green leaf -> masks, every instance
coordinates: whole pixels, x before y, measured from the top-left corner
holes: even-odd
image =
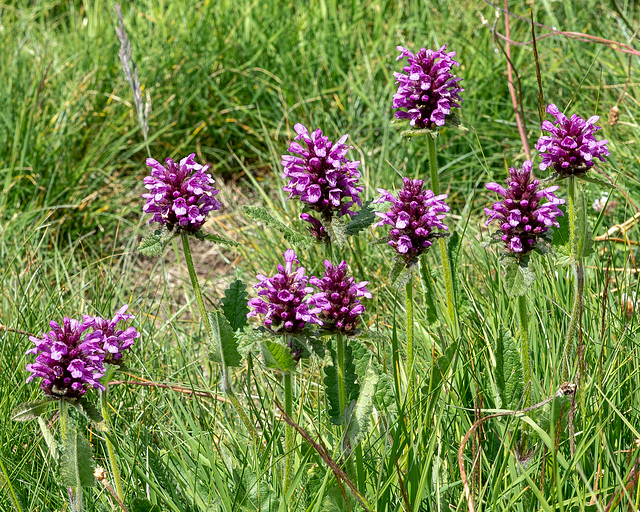
[[[323,227],[324,226],[332,242],[339,247],[343,248],[346,244],[346,224],[344,219],[340,218],[333,218],[331,222],[323,223]]]
[[[335,342],[334,340],[329,348],[333,364],[324,366],[325,377],[324,381],[327,400],[327,411],[331,423],[338,425],[342,423],[342,418],[340,414],[339,397],[337,375],[337,364],[336,353],[334,349]],[[352,349],[349,342],[345,342],[345,388],[347,400],[347,405],[358,397],[360,388],[356,381],[357,377]]]
[[[449,371],[453,367],[456,360],[455,356],[457,351],[457,342],[454,342],[448,347],[442,355],[438,357],[432,365],[428,389],[429,400],[426,417],[430,417],[433,412],[435,405],[440,393],[441,385]]]
[[[436,297],[432,277],[428,269],[428,264],[425,256],[422,256],[420,263],[420,274],[423,287],[423,297],[425,304],[427,307],[427,320],[429,324],[433,324],[438,320],[437,316]]]
[[[222,312],[218,311],[209,313],[212,332],[210,359],[221,364],[223,355],[225,364],[230,367],[237,367],[241,366],[242,358],[238,350],[238,344],[231,326]]]
[[[146,499],[142,498],[133,498],[130,509],[131,512],[162,512],[161,508],[157,505],[153,504]]]
[[[255,220],[258,220],[282,233],[286,241],[293,245],[300,247],[307,247],[313,244],[313,240],[308,236],[296,232],[269,214],[265,208],[257,206],[244,206],[244,210],[246,215]]]
[[[101,412],[95,405],[88,401],[86,397],[85,397],[73,402],[68,402],[73,406],[79,410],[86,418],[93,422],[97,424],[101,424],[104,420]]]
[[[159,229],[148,235],[140,242],[138,249],[139,252],[148,257],[156,257],[161,255],[166,245],[176,234],[170,232],[165,229]]]
[[[495,355],[496,359],[496,383],[498,390],[498,395],[501,408],[512,409],[518,409],[522,404],[522,399],[524,391],[523,386],[523,373],[521,360],[518,343],[509,330],[503,329],[498,336]]]
[[[257,352],[263,340],[273,340],[276,336],[264,328],[252,329],[254,328],[249,329],[245,328],[245,330],[237,335],[238,343],[238,350],[242,357],[246,358],[249,354]]]
[[[14,421],[26,421],[34,419],[45,413],[52,400],[42,400],[40,401],[26,402],[21,404],[12,410],[11,415],[11,419]]]
[[[289,348],[277,342],[265,340],[261,344],[263,360],[266,367],[285,373],[289,372],[295,369],[296,364],[292,356]]]
[[[247,315],[249,311],[247,304],[247,298],[246,285],[240,280],[235,280],[225,291],[225,295],[222,301],[222,311],[225,317],[228,321],[233,331],[237,331],[243,329],[247,323]]]
[[[346,234],[353,236],[355,236],[370,226],[376,221],[377,217],[374,210],[371,207],[372,201],[366,201],[352,220],[346,224]]]
[[[534,271],[529,265],[529,257],[525,256],[521,260],[509,255],[504,255],[500,260],[503,269],[504,289],[507,294],[511,299],[525,295],[530,287],[536,279],[536,275]]]
[[[611,183],[592,176],[587,174],[583,174],[576,177],[581,180],[598,185],[599,186],[610,189],[614,189],[617,187]]]
[[[357,401],[352,408],[352,412],[348,415],[346,410],[344,415],[348,418],[346,430],[343,439],[343,448],[346,453],[350,453],[352,449],[356,447],[369,431],[370,425],[371,415],[373,411],[373,400],[376,393],[377,385],[379,379],[377,371],[371,363],[366,370],[364,378]]]
[[[377,407],[381,410],[388,410],[395,400],[395,391],[393,388],[393,380],[391,376],[385,373],[382,366],[372,352],[361,340],[366,339],[378,342],[384,347],[390,346],[390,340],[388,336],[382,333],[375,331],[365,331],[357,337],[349,339],[349,343],[353,354],[353,360],[355,365],[357,378],[359,382],[364,382],[368,367],[372,366],[378,376],[374,397],[374,401]]]
[[[60,480],[62,485],[69,487],[91,487],[94,483],[94,466],[91,448],[88,441],[81,433],[75,425],[69,424],[62,443],[62,447],[60,471]]]
[[[580,185],[577,190],[576,213],[576,225],[575,227],[577,235],[579,238],[577,245],[578,257],[584,258],[594,253],[593,244],[593,234],[589,224],[587,203],[586,200],[584,186]],[[581,232],[585,235],[580,236]]]
[[[399,256],[394,258],[394,264],[390,272],[389,276],[390,284],[398,288],[405,285],[412,277],[412,273],[414,265],[407,265],[403,258]]]
[[[239,243],[227,237],[220,235],[210,233],[206,233],[199,230],[192,235],[199,240],[203,241],[207,241],[211,242],[215,244],[236,247],[240,245]]]

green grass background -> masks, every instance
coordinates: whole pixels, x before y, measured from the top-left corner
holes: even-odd
[[[414,500],[412,510],[466,510],[456,457],[459,444],[474,415],[460,410],[482,393],[485,407],[495,407],[494,346],[500,328],[516,330],[516,308],[503,295],[495,251],[484,248],[483,208],[493,200],[483,184],[504,179],[506,168],[525,160],[507,87],[505,58],[490,32],[493,25],[504,34],[504,15],[482,1],[392,1],[166,0],[126,2],[123,14],[144,94],[151,102],[149,142],[151,154],[159,160],[195,152],[199,160],[211,164],[225,207],[208,226],[243,243],[237,251],[199,246],[196,264],[208,299],[215,304],[233,275],[251,284],[257,271],[271,272],[283,254],[283,241],[277,232],[257,228],[243,216],[240,204],[262,204],[284,222],[297,224],[299,205],[285,202],[279,164],[298,122],[322,130],[333,140],[349,132],[353,159],[360,159],[366,198],[374,198],[376,187],[394,189],[403,175],[426,176],[426,144],[402,141],[391,122],[397,44],[413,49],[444,45],[456,52],[465,91],[462,115],[469,132],[446,131],[438,141],[441,187],[448,192],[452,209],[449,226],[465,236],[456,268],[469,301],[457,367],[449,374],[434,417],[420,419],[421,441],[409,447],[403,484]],[[217,369],[209,362],[179,248],[173,244],[159,262],[139,257],[136,244],[149,229],[141,212],[146,151],[129,88],[120,65],[113,7],[109,1],[44,1],[0,4],[0,324],[39,334],[50,319],[94,313],[109,314],[129,302],[142,336],[130,360],[131,374],[149,380],[216,392]],[[542,467],[540,446],[527,473],[515,464],[508,420],[486,423],[479,503],[487,510],[601,510],[621,487],[639,454],[637,315],[624,316],[621,296],[637,289],[633,246],[601,242],[588,264],[584,319],[587,373],[576,423],[577,456],[557,471]],[[258,458],[234,414],[218,400],[192,397],[168,390],[126,385],[114,386],[111,399],[115,436],[128,498],[148,496],[164,510],[279,510],[266,497],[280,494],[275,471],[282,455],[282,425],[266,397],[281,390],[276,377],[255,367],[252,379],[238,371],[235,386],[262,392],[250,405],[274,445],[268,460]],[[538,47],[545,101],[585,117],[598,113],[612,155],[602,169],[638,205],[638,57],[629,57],[608,47],[557,36],[541,40]],[[36,423],[11,423],[9,411],[19,403],[39,397],[38,386],[25,384],[27,337],[0,330],[0,457],[24,510],[63,510],[65,500]],[[571,301],[570,272],[538,257],[538,280],[530,295],[532,356],[536,397],[545,398],[560,386],[559,359]],[[640,21],[635,0],[563,2],[510,2],[511,11],[563,30],[586,33],[631,44]],[[403,319],[403,305],[388,282],[391,255],[367,236],[345,251],[357,278],[371,280],[375,298],[368,305],[367,324],[382,331]],[[395,448],[379,424],[364,450],[370,476],[365,491],[378,510],[403,510],[397,472],[384,464]],[[296,377],[295,394],[305,398],[297,419],[331,446],[334,433],[324,423],[324,397],[318,363],[311,363]],[[520,78],[529,139],[532,145],[539,135],[538,92],[532,47],[512,47],[512,59]],[[427,325],[421,302],[417,309],[418,375],[428,374],[433,355],[441,352],[447,327]],[[591,214],[596,236],[633,215],[638,210],[617,190],[606,215]],[[327,469],[310,453],[299,462],[300,505],[315,492]],[[532,37],[528,23],[511,19],[511,38],[526,42]],[[109,498],[96,487],[87,510],[111,510]],[[314,272],[321,267],[321,250],[301,251],[301,260]],[[613,128],[605,121],[629,81],[620,105],[620,120]],[[6,481],[0,487],[0,510],[12,510]],[[98,460],[106,465],[99,432],[91,437]],[[308,510],[331,509],[329,498],[309,501]],[[622,499],[636,507],[640,495],[633,484]],[[588,185],[589,204],[601,195],[596,186]],[[605,266],[611,267],[604,313]],[[383,363],[387,352],[380,344],[373,348]],[[566,456],[569,437],[564,433],[560,449]],[[337,492],[329,477],[323,492]],[[599,470],[598,493],[590,500]],[[439,257],[430,255],[435,271]]]

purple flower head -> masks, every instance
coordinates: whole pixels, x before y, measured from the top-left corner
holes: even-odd
[[[279,334],[294,334],[300,332],[308,324],[321,324],[316,315],[321,312],[314,299],[307,296],[315,290],[307,285],[309,279],[305,275],[305,268],[300,266],[293,270],[293,263],[298,262],[296,254],[291,248],[285,252],[285,266],[278,265],[278,273],[269,278],[261,274],[256,275],[260,282],[253,287],[260,290],[257,297],[249,300],[248,305],[255,310],[248,313],[247,318],[261,314],[265,316],[264,325],[273,332]]]
[[[323,329],[333,332],[340,332],[347,336],[353,334],[359,322],[359,317],[365,310],[359,299],[360,297],[371,298],[371,294],[366,289],[367,282],[355,283],[354,278],[348,275],[347,261],[342,261],[339,265],[333,266],[330,261],[324,260],[325,272],[323,278],[311,277],[309,282],[321,291],[314,295],[316,302],[322,310],[322,314],[318,315],[322,322]]]
[[[105,354],[104,358],[104,362],[110,364],[119,364],[123,357],[124,350],[129,350],[134,343],[135,339],[140,338],[140,333],[138,333],[134,327],[130,327],[123,331],[117,328],[117,324],[122,321],[125,322],[135,319],[135,315],[127,314],[128,305],[125,305],[117,311],[113,319],[107,320],[100,317],[95,317],[84,315],[82,320],[92,326],[94,330],[102,332],[103,337],[102,344],[102,348]]]
[[[207,214],[212,210],[217,210],[222,206],[214,197],[219,191],[213,188],[214,180],[207,171],[210,167],[198,164],[193,158],[195,154],[191,154],[177,163],[167,157],[165,167],[151,157],[146,160],[146,165],[152,168],[151,175],[144,178],[144,183],[149,192],[142,195],[147,201],[143,208],[144,212],[154,214],[149,223],[157,222],[166,226],[170,231],[174,229],[193,233],[198,231],[205,221]]]
[[[557,119],[554,123],[545,120],[542,124],[542,130],[549,132],[551,136],[544,136],[539,139],[535,147],[540,153],[543,160],[539,167],[541,171],[551,167],[562,176],[579,175],[587,171],[589,167],[594,165],[593,159],[598,158],[604,162],[605,156],[609,156],[608,140],[596,141],[594,135],[595,131],[602,128],[594,124],[599,120],[599,116],[592,116],[586,121],[574,113],[569,120],[554,103],[547,106],[547,112]]]
[[[505,244],[505,250],[519,257],[530,253],[535,247],[537,241],[546,234],[550,226],[560,227],[556,217],[564,214],[557,206],[565,203],[564,199],[560,199],[553,194],[559,186],[553,186],[539,190],[539,180],[532,178],[532,163],[528,160],[523,163],[522,168],[510,168],[507,180],[508,190],[496,183],[487,183],[486,188],[501,195],[504,199],[494,203],[492,208],[485,208],[485,212],[488,217],[486,225],[490,224],[494,220],[499,222],[502,240]],[[546,202],[540,204],[545,198]]]
[[[359,161],[350,161],[345,156],[351,147],[345,144],[349,135],[344,135],[334,144],[319,129],[311,133],[299,122],[293,127],[297,134],[287,150],[295,155],[283,155],[281,164],[285,167],[282,178],[290,180],[282,189],[289,194],[288,198],[297,197],[311,209],[319,212],[324,219],[329,221],[335,214],[352,216],[356,213],[350,209],[355,204],[362,205],[359,195],[364,189],[357,184],[361,174],[358,171]],[[312,224],[310,231],[317,237],[320,232],[309,214],[302,219]],[[304,141],[304,146],[300,144],[298,140]]]
[[[27,383],[36,378],[42,378],[41,388],[48,395],[58,398],[79,398],[83,396],[89,386],[98,389],[105,389],[98,380],[106,373],[103,367],[104,353],[102,346],[103,336],[101,331],[95,331],[85,335],[85,331],[91,327],[91,323],[65,317],[61,326],[55,322],[50,322],[51,331],[42,334],[40,338],[31,336],[30,340],[36,345],[26,353],[36,355],[36,362],[32,364],[27,364],[26,369],[32,373],[27,379]]]
[[[389,243],[405,260],[407,264],[414,264],[421,253],[430,247],[438,229],[449,230],[443,222],[449,209],[444,200],[448,195],[435,195],[431,190],[423,189],[423,180],[403,178],[403,187],[398,194],[397,198],[390,193],[382,189],[377,190],[383,195],[373,203],[390,202],[392,205],[388,212],[375,212],[382,219],[373,226],[387,225],[392,226],[389,236]]]
[[[459,66],[458,62],[454,61],[455,52],[446,53],[446,44],[436,51],[423,48],[415,55],[407,49],[401,46],[396,47],[400,54],[395,60],[408,59],[408,65],[403,68],[404,73],[398,72],[394,73],[398,87],[397,93],[393,97],[393,108],[404,109],[395,113],[397,119],[409,119],[411,126],[420,129],[432,128],[445,125],[445,117],[451,113],[451,109],[455,107],[459,108],[462,100],[458,93],[465,91],[456,85],[463,78],[457,78],[451,72],[453,65]]]

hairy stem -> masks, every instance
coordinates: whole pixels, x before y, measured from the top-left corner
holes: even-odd
[[[116,493],[120,501],[124,502],[124,496],[119,468],[116,459],[114,447],[109,435],[105,435],[109,462],[114,481]],[[100,400],[103,419],[108,433],[110,430],[110,423],[108,405],[108,400],[109,382],[114,372],[114,367],[110,365],[103,381],[104,382],[105,390],[100,392]]]
[[[285,494],[286,493],[291,483],[293,476],[293,462],[294,456],[293,452],[294,438],[294,430],[292,426],[288,424],[285,427],[285,464],[284,487]],[[289,417],[293,417],[293,402],[292,379],[291,372],[286,372],[283,376],[285,399],[285,412]]]
[[[340,333],[336,334],[337,356],[337,375],[340,415],[343,416],[347,403],[346,405],[347,400],[345,382],[345,341],[344,336]],[[342,420],[344,426],[344,417]]]
[[[523,372],[523,381],[525,394],[524,405],[525,408],[530,405],[531,389],[531,374],[529,352],[528,321],[526,297],[521,295],[518,299],[520,327],[521,349],[521,356]]]
[[[224,352],[220,346],[221,362],[221,386],[223,391],[253,439],[254,443],[259,448],[261,453],[264,454],[265,449],[255,428],[235,394],[231,385],[228,372],[228,368],[224,359]],[[210,340],[214,339],[211,323],[204,304],[193,261],[188,235],[182,232],[181,239],[182,237],[183,250],[191,282],[196,297],[196,301],[205,329]]]
[[[438,244],[441,256],[445,285],[447,308],[450,323],[453,327],[456,321],[453,294],[453,285],[451,269],[451,264],[444,239],[438,239]],[[440,191],[437,164],[436,147],[435,138],[431,135],[427,135],[431,182],[431,189],[435,195],[439,195]]]
[[[413,395],[414,383],[414,348],[413,344],[414,340],[413,331],[413,283],[411,278],[405,285],[406,295],[406,300],[405,304],[406,312],[406,329],[407,351],[407,364],[406,368],[407,386],[406,398],[405,402],[407,410],[411,410],[411,404]]]
[[[83,499],[82,486],[80,482],[80,477],[77,463],[74,463],[74,467],[76,486],[69,488],[70,507],[73,512],[82,512],[83,506]],[[60,412],[59,417],[61,440],[65,443],[68,429],[68,420],[69,416],[68,409],[69,405],[66,401],[61,399],[59,402],[59,408]]]
[[[562,358],[562,381],[568,381],[571,366],[570,359],[573,348],[573,342],[580,324],[582,312],[582,301],[584,289],[584,268],[582,259],[587,227],[586,210],[584,203],[584,195],[579,191],[576,198],[576,190],[575,177],[571,176],[568,180],[569,210],[570,238],[571,255],[574,262],[575,281],[573,306]],[[578,212],[583,216],[580,223],[580,232],[578,232],[577,225],[577,217]]]

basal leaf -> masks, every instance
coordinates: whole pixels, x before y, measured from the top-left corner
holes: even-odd
[[[233,331],[242,330],[247,323],[247,315],[249,311],[247,304],[247,298],[246,285],[240,280],[235,280],[225,291],[225,295],[222,301],[222,311],[229,323]]]
[[[65,435],[62,442],[62,447],[60,469],[60,476],[61,484],[68,487],[91,487],[94,483],[94,466],[91,448],[88,441],[74,424],[69,424]]]
[[[295,369],[296,364],[292,356],[289,348],[279,343],[272,341],[266,340],[261,343],[263,361],[266,367],[285,373],[289,372]]]
[[[360,232],[366,229],[376,221],[377,217],[374,210],[371,207],[371,201],[366,201],[356,215],[346,226],[346,234],[353,236],[359,235]]]
[[[229,322],[221,311],[214,311],[209,314],[213,338],[211,341],[211,346],[210,359],[216,362],[221,362],[224,355],[224,361],[227,366],[232,367],[237,367],[241,366],[242,358],[238,350],[238,344],[233,330]]]
[[[42,400],[40,401],[36,401],[23,403],[12,410],[11,415],[11,419],[14,421],[26,421],[34,419],[45,413],[52,400]]]
[[[244,210],[247,215],[254,220],[258,220],[282,233],[286,241],[293,245],[301,247],[307,247],[313,244],[313,240],[308,236],[298,233],[270,215],[265,208],[257,206],[244,206]]]
[[[534,271],[529,264],[529,257],[524,257],[520,261],[510,255],[502,256],[500,261],[502,266],[504,282],[504,287],[505,291],[510,298],[514,298],[522,296],[526,294],[528,290],[535,280],[536,276]]]

